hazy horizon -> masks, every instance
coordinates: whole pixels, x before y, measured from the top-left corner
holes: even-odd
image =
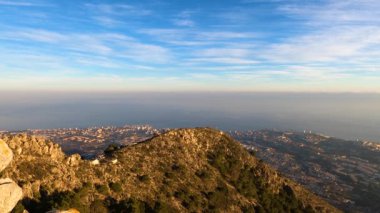
[[[159,128],[170,128],[208,126],[226,130],[271,129],[301,131],[305,130],[345,139],[360,139],[380,142],[380,134],[378,130],[380,123],[380,116],[377,112],[380,107],[380,94],[324,93],[225,93],[219,92],[189,93],[132,93],[41,93],[23,93],[19,92],[7,93],[1,92],[2,102],[0,106],[0,129],[16,130],[42,128],[46,129],[57,128],[81,127],[114,125],[119,126],[127,124],[149,124]]]

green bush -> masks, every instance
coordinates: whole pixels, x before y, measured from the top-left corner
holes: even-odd
[[[159,201],[158,201],[155,203],[154,212],[159,213],[171,213],[178,212],[176,211],[171,207],[167,204],[163,202]]]
[[[138,178],[141,182],[148,182],[149,180],[149,176],[147,175],[139,175]]]
[[[109,212],[107,208],[107,207],[102,200],[96,200],[92,202],[90,208],[90,212],[93,213],[107,213]]]
[[[111,144],[105,149],[104,153],[109,156],[112,155],[113,152],[118,150],[119,148],[120,150],[120,146],[117,144],[113,144],[115,143]]]
[[[108,208],[113,210],[110,212],[125,213],[137,213],[150,212],[154,212],[152,208],[145,202],[134,198],[129,198],[131,199],[121,201],[113,204]]]
[[[203,169],[201,170],[196,171],[195,175],[196,173],[196,177],[197,176],[202,179],[209,179],[211,176],[210,172],[206,170]]]
[[[182,205],[190,212],[198,211],[196,210],[200,208],[201,208],[201,202],[202,198],[197,194],[190,191],[186,189],[180,189],[174,193],[174,196],[179,200],[180,200]]]
[[[96,190],[100,193],[104,195],[107,195],[109,191],[109,187],[108,189],[107,185],[96,185]]]
[[[117,193],[123,192],[122,191],[122,185],[118,182],[112,182],[109,184],[109,188],[113,191]]]

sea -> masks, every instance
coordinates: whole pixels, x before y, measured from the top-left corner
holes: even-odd
[[[31,129],[74,128],[79,128],[95,126],[121,126],[129,124],[148,124],[158,128],[211,127],[227,130],[249,130],[272,129],[288,131],[309,131],[344,139],[353,140],[367,140],[380,143],[380,94],[365,93],[334,93],[242,92],[48,92],[44,91],[36,92],[14,92],[0,91],[0,129],[9,131]]]

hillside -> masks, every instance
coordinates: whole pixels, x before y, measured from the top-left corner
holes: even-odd
[[[248,150],[254,150],[258,157],[267,163],[287,177],[299,183],[325,199],[330,203],[346,212],[380,212],[380,171],[380,145],[372,142],[364,141],[349,141],[326,136],[319,134],[275,131],[271,130],[262,130],[258,131],[237,131],[231,132],[232,136],[243,144]]]
[[[14,159],[12,164],[2,172],[2,177],[9,177],[16,181],[22,187],[25,198],[16,208],[14,212],[21,211],[24,207],[30,212],[43,212],[53,209],[64,209],[75,208],[83,212],[196,212],[204,211],[213,212],[339,212],[339,211],[297,184],[281,176],[271,168],[254,157],[242,146],[227,135],[217,130],[205,128],[173,130],[138,144],[124,147],[109,147],[105,158],[93,161],[79,159],[79,155],[66,156],[58,145],[41,138],[24,134],[15,136],[9,135],[1,136],[14,152]]]

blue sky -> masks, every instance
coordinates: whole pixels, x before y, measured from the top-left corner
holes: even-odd
[[[348,0],[344,1],[330,0],[214,0],[192,1],[164,0],[122,1],[96,1],[0,0],[0,90],[41,90],[120,91],[278,91],[333,92],[380,92],[380,3],[376,0]]]

